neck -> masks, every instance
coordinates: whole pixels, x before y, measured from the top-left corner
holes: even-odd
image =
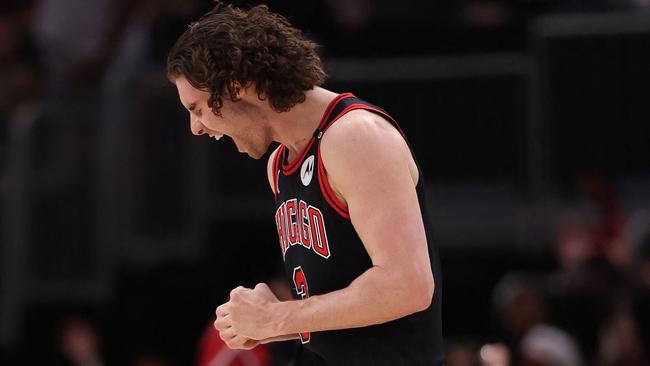
[[[309,142],[314,132],[318,126],[325,111],[330,103],[338,94],[316,86],[314,89],[306,92],[306,97],[305,102],[296,105],[290,111],[276,114],[272,126],[272,132],[273,140],[278,142],[286,146],[289,152],[289,159],[291,160],[301,152]]]

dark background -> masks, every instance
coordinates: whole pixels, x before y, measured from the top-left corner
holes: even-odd
[[[498,342],[508,346],[514,364],[531,364],[523,341],[535,325],[545,324],[571,338],[585,364],[643,365],[648,363],[648,296],[650,285],[650,10],[647,1],[477,0],[394,1],[326,0],[318,1],[268,1],[270,6],[319,43],[328,75],[327,88],[337,92],[349,91],[390,111],[409,136],[426,177],[428,198],[444,273],[443,315],[448,364],[457,366],[460,353],[480,362],[481,345]],[[143,358],[161,365],[188,365],[194,363],[198,339],[229,290],[239,285],[250,286],[277,276],[281,262],[272,215],[273,198],[267,185],[265,163],[240,155],[229,141],[217,143],[191,135],[186,115],[164,73],[165,53],[189,23],[211,7],[210,1],[42,0],[9,0],[0,5],[0,363],[5,365],[72,364],[60,343],[70,318],[89,325],[101,345],[96,349],[106,365],[142,365]],[[236,5],[246,6],[261,3],[237,1]]]

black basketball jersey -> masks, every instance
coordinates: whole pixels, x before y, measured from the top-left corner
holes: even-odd
[[[356,109],[363,109],[379,114],[399,129],[395,121],[383,110],[357,98],[348,92],[337,96],[329,105],[311,140],[301,154],[291,162],[287,162],[287,148],[280,144],[272,165],[275,176],[276,208],[275,219],[287,276],[295,299],[301,299],[345,288],[356,278],[372,266],[371,260],[351,222],[347,208],[337,199],[328,183],[319,151],[320,141],[327,129],[347,112]],[[330,365],[394,365],[439,365],[443,363],[441,324],[441,292],[440,267],[437,253],[432,244],[431,228],[429,216],[425,208],[424,183],[420,166],[417,193],[425,227],[435,285],[435,292],[431,306],[426,310],[387,323],[360,328],[300,334],[303,345],[303,364]]]

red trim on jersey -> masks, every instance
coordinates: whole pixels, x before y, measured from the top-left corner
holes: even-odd
[[[347,206],[340,201],[329,184],[324,166],[322,162],[320,150],[320,144],[319,146],[318,161],[319,179],[319,183],[324,197],[329,204],[333,208],[342,216],[347,219],[350,219],[349,212]],[[356,103],[348,106],[343,110],[327,125],[323,129],[323,133],[335,122],[348,112],[354,109],[359,109],[367,106],[360,103]]]
[[[318,161],[319,183],[325,200],[342,216],[347,219],[350,219],[348,207],[340,201],[332,189],[327,179],[325,168],[322,162],[319,143]],[[345,114],[352,110],[359,109],[368,110],[379,114],[387,119],[400,133],[406,141],[406,136],[395,120],[385,112],[376,108],[360,103],[356,103],[348,106],[335,117],[328,125],[323,128],[323,133],[325,131]]]
[[[309,143],[298,157],[293,160],[293,162],[288,165],[285,163],[283,158],[282,165],[282,170],[283,174],[287,176],[292,174],[296,172],[300,166],[305,157],[307,153],[311,148],[315,140],[313,136]],[[291,166],[291,168],[288,167]]]
[[[296,158],[291,162],[289,164],[285,163],[285,159],[282,160],[282,168],[284,175],[290,175],[294,173],[298,168],[311,148],[315,140],[313,136],[308,144]],[[354,95],[350,93],[343,93],[336,96],[329,104],[318,125],[317,129],[321,129],[328,119],[333,109],[338,103],[342,99],[350,97],[354,97]]]
[[[389,123],[395,127],[406,141],[406,136],[401,128],[393,118],[385,112],[379,109],[373,107],[366,104],[360,103],[356,103],[348,106],[331,121],[328,125],[323,128],[323,132],[325,131],[332,125],[340,118],[345,114],[352,110],[357,109],[361,109],[370,111],[379,114],[387,119]]]
[[[279,164],[280,158],[282,154],[281,153],[284,146],[280,145],[277,149],[276,147],[275,153],[274,160],[272,164],[272,175],[274,190],[274,196],[277,201],[278,187],[278,174]]]
[[[326,172],[319,153],[318,156],[318,174],[319,184],[324,197],[328,204],[338,212],[342,216],[347,219],[350,219],[350,216],[346,205],[345,205],[337,198],[330,185],[326,177]]]

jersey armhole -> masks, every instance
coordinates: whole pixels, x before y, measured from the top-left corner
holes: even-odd
[[[338,213],[346,219],[350,219],[349,211],[347,205],[341,202],[337,197],[328,181],[326,170],[322,161],[320,149],[320,138],[319,136],[318,147],[318,174],[319,184],[323,195],[328,204]],[[399,125],[389,114],[382,110],[373,106],[363,103],[355,103],[347,107],[342,111],[331,121],[326,125],[322,132],[323,133],[332,125],[348,112],[357,109],[362,109],[379,115],[389,122],[400,134],[406,143],[412,156],[413,156],[413,152],[407,139],[405,134]],[[421,174],[420,169],[416,161],[416,166],[418,170],[418,174]]]
[[[319,185],[321,189],[323,196],[328,204],[338,213],[346,219],[350,219],[350,217],[347,205],[344,204],[339,200],[331,187],[327,178],[327,174],[323,163],[321,158],[320,147],[320,143],[318,146],[318,160],[317,164]]]

